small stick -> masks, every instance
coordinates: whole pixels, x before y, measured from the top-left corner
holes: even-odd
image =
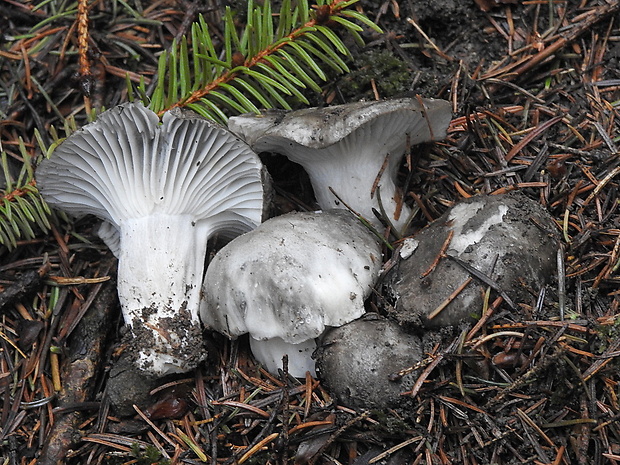
[[[392,447],[376,456],[367,462],[370,465],[375,463],[387,457],[397,451],[415,442],[421,441],[425,438],[422,436],[416,436],[411,438],[410,438],[403,442],[397,445]]]
[[[463,361],[460,357],[456,362],[456,368],[455,372],[456,382],[462,397],[466,398],[466,394],[463,381],[463,375],[462,371],[463,367]],[[466,336],[466,330],[463,330],[459,336],[459,342],[457,350],[457,355],[462,355]],[[487,290],[487,300],[489,293]]]
[[[309,372],[306,372],[306,381],[305,385],[306,389],[305,398],[306,403],[304,411],[304,420],[308,418],[310,414],[310,409],[312,404],[313,382],[312,377]]]
[[[419,361],[413,365],[400,370],[398,372],[390,374],[388,377],[389,381],[395,382],[401,380],[405,376],[415,371],[420,369],[434,360],[435,355],[431,354],[431,356]]]
[[[423,116],[425,121],[427,122],[427,126],[430,134],[430,138],[431,140],[435,140],[435,138],[431,124],[431,119],[428,114],[427,111],[426,107],[420,95],[416,93],[416,98],[420,106],[421,110]]]
[[[400,395],[407,395],[413,397],[417,395],[422,386],[424,382],[441,361],[444,359],[445,355],[452,353],[452,352],[459,342],[459,338],[456,338],[446,349],[445,351],[440,352],[436,355],[433,355],[433,360],[425,369],[420,375],[411,390]]]
[[[488,341],[500,337],[507,337],[505,336],[524,338],[525,334],[520,332],[512,331],[500,331],[495,333],[489,334],[480,338],[473,343],[471,350],[473,350]]]
[[[519,408],[516,409],[517,416],[519,416],[522,420],[536,431],[540,437],[542,437],[549,446],[556,448],[556,446],[552,440],[550,439],[548,435],[544,433],[540,427],[527,415],[527,413]]]
[[[370,80],[370,81],[373,92],[374,97],[376,101],[378,101],[380,100],[380,96],[378,90],[375,79],[374,78]]]
[[[394,250],[394,246],[387,241],[368,220],[352,208],[336,193],[334,189],[330,185],[329,189],[332,194],[353,214],[361,221],[364,226],[365,226],[377,237],[391,250]]]
[[[468,263],[456,257],[448,254],[445,256],[454,261],[458,264],[474,277],[495,290],[514,311],[517,308],[513,301],[510,298],[496,282],[479,270],[475,268]]]
[[[564,262],[564,249],[561,243],[559,248],[558,248],[556,257],[557,259],[558,281],[558,302],[560,315],[560,319],[563,321],[564,319],[565,309],[566,291],[565,286],[566,276]]]
[[[62,389],[62,385],[60,375],[60,371],[58,354],[52,352],[50,355],[50,360],[52,379],[54,390],[59,393]]]
[[[416,21],[411,18],[407,18],[406,21],[412,25],[429,44],[437,53],[441,57],[449,61],[454,61],[455,59],[451,57],[442,51],[430,38],[417,23]]]
[[[488,307],[482,316],[477,322],[467,335],[465,340],[470,341],[475,335],[486,323],[494,313],[495,311],[503,301],[503,299],[501,296],[496,298],[494,302]]]
[[[583,22],[573,27],[566,35],[561,37],[517,68],[512,73],[505,76],[504,80],[511,80],[527,72],[554,54],[566,45],[579,37],[583,33],[589,30],[596,23],[602,20],[608,16],[612,16],[616,11],[620,10],[620,2],[614,2],[598,8],[596,12],[592,14],[593,17],[585,19]]]
[[[279,433],[273,433],[263,439],[250,449],[238,460],[237,464],[242,464],[250,458],[257,452],[261,450],[266,445],[274,440],[278,437]]]
[[[134,409],[141,418],[143,420],[157,433],[167,442],[174,448],[177,444],[171,439],[158,427],[154,424],[138,406],[134,404],[133,407]]]
[[[427,209],[422,200],[415,192],[411,191],[410,190],[409,194],[414,200],[422,212],[426,219],[430,222],[434,221],[433,217]]]
[[[377,188],[377,201],[379,206],[380,212],[377,212],[373,207],[373,212],[386,228],[386,239],[390,232],[395,236],[396,240],[401,240],[402,236],[392,222],[388,216],[386,212],[382,201],[380,185]],[[400,214],[400,210],[402,207],[402,201],[395,212],[395,218],[397,221]]]
[[[450,304],[465,288],[468,285],[473,281],[473,277],[469,277],[456,289],[436,308],[426,317],[430,320],[434,318]]]
[[[378,187],[381,178],[388,164],[390,154],[388,153],[387,153],[382,164],[381,168],[380,168],[371,188],[371,198],[373,198],[376,190]]]
[[[20,315],[23,319],[31,321],[33,320],[25,306],[21,303],[16,303],[15,306],[18,311]]]
[[[542,124],[538,126],[525,137],[517,144],[512,147],[510,151],[506,154],[505,158],[506,162],[510,161],[513,157],[519,153],[522,149],[535,139],[540,136],[548,129],[563,119],[565,115],[559,115],[554,117]]]
[[[606,185],[615,177],[620,173],[620,165],[606,175],[596,186],[590,195],[586,199],[583,203],[580,208],[580,212],[591,202],[593,198],[597,196],[598,194],[603,188]]]

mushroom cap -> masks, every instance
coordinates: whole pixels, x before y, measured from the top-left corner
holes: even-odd
[[[400,98],[380,101],[365,101],[319,108],[307,108],[294,111],[280,110],[268,110],[258,115],[252,113],[231,117],[228,122],[229,129],[240,136],[257,151],[273,151],[284,148],[287,144],[293,147],[297,145],[314,149],[322,149],[337,143],[369,124],[384,126],[383,131],[386,135],[397,130],[400,136],[408,135],[411,145],[430,141],[443,139],[452,116],[450,103],[446,100],[415,98]],[[381,120],[391,115],[401,121],[396,126],[387,124]]]
[[[460,260],[490,278],[513,303],[535,304],[535,294],[548,283],[555,270],[557,248],[555,234],[556,226],[550,214],[538,203],[517,192],[501,195],[481,195],[462,200],[447,210],[444,214],[415,236],[417,247],[405,253],[401,252],[398,263],[384,276],[387,289],[396,303],[389,313],[404,327],[416,331],[420,326],[434,328],[453,325],[476,320],[484,306],[484,291],[488,286],[476,278],[463,289],[458,290],[473,275],[449,256]],[[451,235],[450,241],[445,253],[448,257],[437,260]]]
[[[85,126],[68,137],[54,152],[52,157],[42,161],[36,172],[37,185],[48,203],[74,216],[95,215],[118,229],[124,219],[142,217],[157,213],[175,215],[189,214],[197,220],[209,219],[212,231],[227,231],[232,237],[253,228],[261,222],[263,193],[260,175],[261,163],[255,153],[244,143],[224,128],[195,114],[176,109],[165,113],[160,124],[158,116],[137,101],[115,107],[101,114],[96,121]]]
[[[205,300],[201,304],[200,316],[206,326],[232,337],[247,333],[256,339],[282,338],[287,343],[297,344],[319,336],[327,326],[339,326],[364,314],[364,302],[379,274],[382,265],[380,245],[374,236],[349,212],[341,210],[309,213],[290,213],[268,220],[253,231],[233,240],[218,252],[207,268],[204,284]]]
[[[418,336],[405,333],[397,323],[369,312],[361,318],[337,328],[330,329],[321,336],[316,353],[318,374],[323,383],[342,404],[352,408],[381,409],[406,406],[407,399],[401,394],[412,389],[418,376],[417,372],[409,373],[401,377],[393,377],[400,371],[414,366],[423,359],[423,344]]]

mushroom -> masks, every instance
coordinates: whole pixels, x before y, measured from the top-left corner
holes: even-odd
[[[130,329],[130,345],[137,367],[158,376],[191,370],[205,357],[198,312],[206,252],[207,240],[216,233],[231,238],[255,228],[261,221],[263,197],[260,160],[250,148],[227,130],[190,112],[177,109],[164,113],[161,124],[156,114],[139,103],[128,103],[104,112],[99,118],[68,137],[49,158],[42,161],[36,172],[37,183],[45,200],[53,206],[75,216],[93,214],[104,221],[101,234],[118,258],[118,292],[124,318]]]
[[[398,168],[404,153],[410,146],[444,138],[451,118],[451,106],[449,102],[441,100],[414,98],[401,98],[375,102],[360,102],[321,108],[311,108],[288,112],[284,110],[269,110],[260,115],[248,114],[230,118],[228,123],[231,130],[242,137],[256,152],[276,152],[284,155],[294,162],[298,163],[308,172],[318,204],[323,209],[350,208],[378,226],[382,224],[375,218],[372,209],[380,211],[379,194],[388,219],[399,231],[406,227],[411,211],[403,202],[395,183]],[[381,192],[376,192],[376,184]]]
[[[321,336],[316,353],[318,371],[321,379],[332,394],[343,404],[351,408],[382,409],[393,407],[402,407],[406,399],[401,393],[411,390],[417,378],[417,372],[407,369],[414,366],[423,359],[423,345],[419,336],[407,333],[396,323],[375,313],[368,313],[361,318],[337,328],[330,328]]]
[[[478,318],[484,303],[485,288],[491,287],[503,297],[507,304],[517,309],[517,303],[536,304],[532,292],[536,293],[548,283],[555,269],[557,247],[555,233],[556,227],[552,216],[539,204],[519,192],[503,195],[479,195],[458,202],[430,225],[415,236],[415,247],[401,249],[398,262],[386,275],[385,280],[388,292],[395,301],[389,312],[404,328],[414,330],[421,326],[433,328],[455,325]]]
[[[291,213],[270,219],[253,231],[233,240],[218,252],[207,268],[204,289],[205,299],[201,304],[200,315],[204,325],[233,338],[249,332],[252,354],[271,372],[275,374],[282,365],[283,354],[288,354],[288,370],[293,376],[304,377],[307,370],[315,374],[314,362],[311,357],[315,347],[315,339],[328,327],[339,326],[359,317],[365,312],[364,302],[377,278],[382,265],[380,244],[373,235],[352,213],[342,210],[310,213]]]

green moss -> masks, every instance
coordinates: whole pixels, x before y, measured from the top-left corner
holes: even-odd
[[[170,461],[162,458],[161,454],[159,450],[153,446],[148,445],[143,452],[137,444],[132,444],[132,455],[136,460],[137,465],[169,465]]]
[[[598,355],[604,353],[609,347],[612,342],[620,338],[620,318],[616,317],[611,324],[597,325],[596,330],[596,338],[593,344],[593,351]]]
[[[351,73],[342,78],[339,83],[339,90],[347,100],[351,99],[356,100],[363,98],[375,99],[371,82],[374,81],[380,96],[384,98],[391,97],[409,90],[412,80],[411,73],[406,64],[391,52],[387,50],[376,50],[363,53],[356,57]]]

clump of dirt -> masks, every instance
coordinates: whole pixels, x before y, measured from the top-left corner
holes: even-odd
[[[203,345],[202,329],[200,323],[194,320],[190,312],[184,307],[177,309],[172,317],[157,318],[158,324],[157,328],[153,328],[149,323],[151,315],[158,313],[159,309],[152,307],[143,308],[141,317],[135,317],[131,323],[131,331],[127,333],[125,344],[127,348],[128,355],[134,362],[138,370],[149,372],[152,368],[152,361],[140,359],[145,355],[155,357],[160,357],[164,360],[169,360],[173,367],[196,367],[208,356]]]

